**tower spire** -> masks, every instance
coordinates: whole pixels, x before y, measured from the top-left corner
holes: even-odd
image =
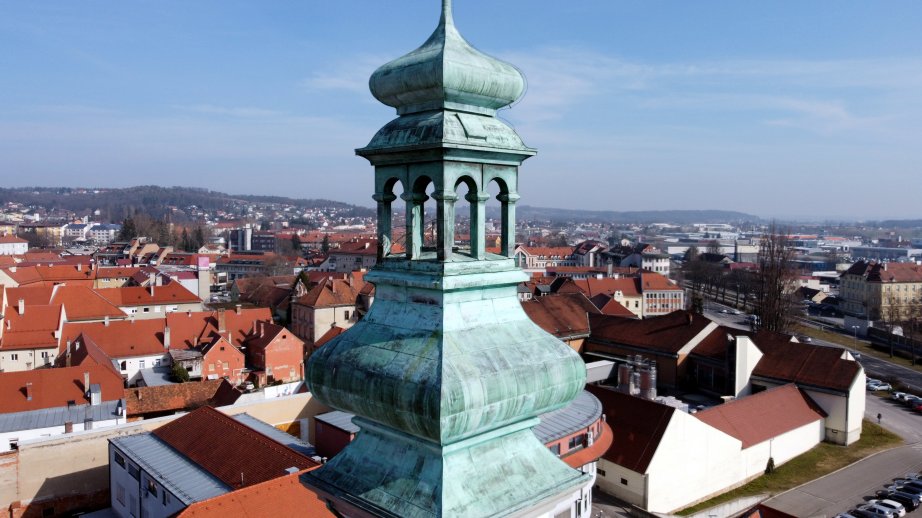
[[[452,6],[451,0],[442,0],[442,12],[440,21],[440,25],[447,25],[445,26],[453,25]]]

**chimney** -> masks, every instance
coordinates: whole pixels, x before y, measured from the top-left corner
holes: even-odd
[[[237,315],[241,315],[242,311],[242,304],[236,304],[235,310]]]
[[[78,263],[76,267],[77,271],[82,271],[82,263]]]
[[[66,347],[65,366],[67,367],[71,367],[71,341],[67,339],[66,343]]]
[[[21,297],[18,301],[18,311],[20,315],[23,315],[25,311],[25,300]]]
[[[687,325],[691,326],[693,322],[693,315],[690,313],[688,313],[687,316]]]
[[[170,340],[171,342],[171,332],[169,326],[165,326],[164,328],[163,337],[163,344],[165,349],[169,349],[171,345]]]
[[[107,327],[108,327],[110,322],[110,318],[107,314],[105,317],[104,315],[104,326]]]
[[[218,330],[220,334],[226,332],[226,322],[225,311],[223,307],[218,310]]]
[[[89,371],[85,371],[83,375],[84,381],[84,390],[85,396],[89,397],[90,389],[90,375]]]
[[[33,397],[32,390],[32,384],[31,382],[27,382],[25,387],[26,391],[26,395],[27,401],[31,401]]]

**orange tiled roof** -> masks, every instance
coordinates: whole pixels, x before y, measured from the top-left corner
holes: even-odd
[[[28,241],[24,239],[18,237],[14,235],[0,235],[0,244],[21,243],[28,243]]]
[[[123,399],[124,388],[121,376],[102,366],[88,365],[67,368],[39,369],[17,372],[0,373],[0,413],[17,412],[67,406],[68,401],[74,401],[78,404],[86,403],[84,381],[84,372],[90,372],[90,384],[100,384],[103,402]],[[32,399],[27,399],[26,383],[31,383]]]
[[[243,516],[255,518],[268,518],[278,516],[281,510],[296,510],[300,515],[316,518],[332,518],[336,516],[328,510],[324,501],[320,499],[316,493],[300,482],[299,477],[309,469],[300,472],[276,478],[240,489],[206,500],[194,503],[178,513],[177,518],[226,518],[232,516]]]
[[[358,296],[363,286],[359,286],[354,282],[343,280],[328,278],[323,282],[314,287],[297,301],[301,305],[312,307],[328,307],[348,305],[355,305]]]
[[[641,320],[601,315],[589,315],[591,331],[590,344],[599,343],[604,346],[605,342],[626,345],[674,354],[676,353],[702,331],[711,321],[701,315],[695,315],[687,311],[679,310],[665,315]]]
[[[201,302],[201,299],[177,282],[170,282],[161,286],[145,287],[136,286],[98,289],[97,293],[112,304],[120,307],[159,304],[192,303]]]
[[[787,384],[701,411],[694,415],[699,420],[741,441],[744,449],[825,418],[826,414],[812,399],[793,384]]]
[[[238,489],[285,476],[288,468],[294,467],[302,470],[319,466],[312,459],[277,442],[230,417],[210,407],[202,407],[151,432],[159,438],[229,486]]]
[[[611,296],[620,290],[625,297],[639,297],[641,294],[638,283],[638,279],[634,278],[589,278],[585,279],[572,280],[573,282],[587,297],[591,298],[601,293]]]
[[[582,335],[589,336],[589,322],[587,314],[600,312],[583,294],[557,294],[537,297],[522,302],[521,306],[532,320],[547,332],[561,338],[572,337]]]
[[[171,348],[189,348],[198,346],[201,342],[210,341],[212,334],[219,332],[219,321],[222,310],[201,312],[177,312],[169,313],[166,317],[166,323],[169,327],[171,332]],[[254,334],[256,322],[261,321],[272,322],[271,310],[267,308],[241,308],[239,313],[235,310],[227,310],[223,311],[225,323],[225,336],[229,335],[232,344],[239,347]]]
[[[103,352],[113,359],[118,358],[153,355],[166,353],[163,343],[163,334],[165,319],[146,319],[110,321],[108,326],[103,322],[92,322],[66,323],[63,329],[60,348],[64,348],[67,341],[75,341],[79,335],[83,334],[93,340]]]

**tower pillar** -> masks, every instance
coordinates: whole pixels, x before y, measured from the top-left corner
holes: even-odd
[[[499,194],[497,198],[501,203],[501,255],[510,258],[514,256],[516,231],[515,204],[521,197],[515,193]]]
[[[441,190],[434,193],[432,197],[436,200],[438,237],[437,246],[437,260],[450,261],[452,256],[455,237],[455,203],[458,197],[454,191]]]

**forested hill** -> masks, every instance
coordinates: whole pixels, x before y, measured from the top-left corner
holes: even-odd
[[[0,188],[0,204],[15,202],[42,207],[48,210],[63,210],[72,211],[79,214],[99,210],[102,217],[114,222],[121,222],[126,216],[140,212],[158,220],[170,212],[174,218],[177,214],[173,207],[184,211],[193,205],[205,211],[223,210],[232,214],[244,210],[247,204],[267,204],[290,205],[301,209],[328,208],[340,209],[348,216],[371,216],[375,213],[372,209],[324,199],[294,199],[276,196],[234,195],[199,188],[181,187],[139,186],[126,188],[50,188],[44,187]]]

